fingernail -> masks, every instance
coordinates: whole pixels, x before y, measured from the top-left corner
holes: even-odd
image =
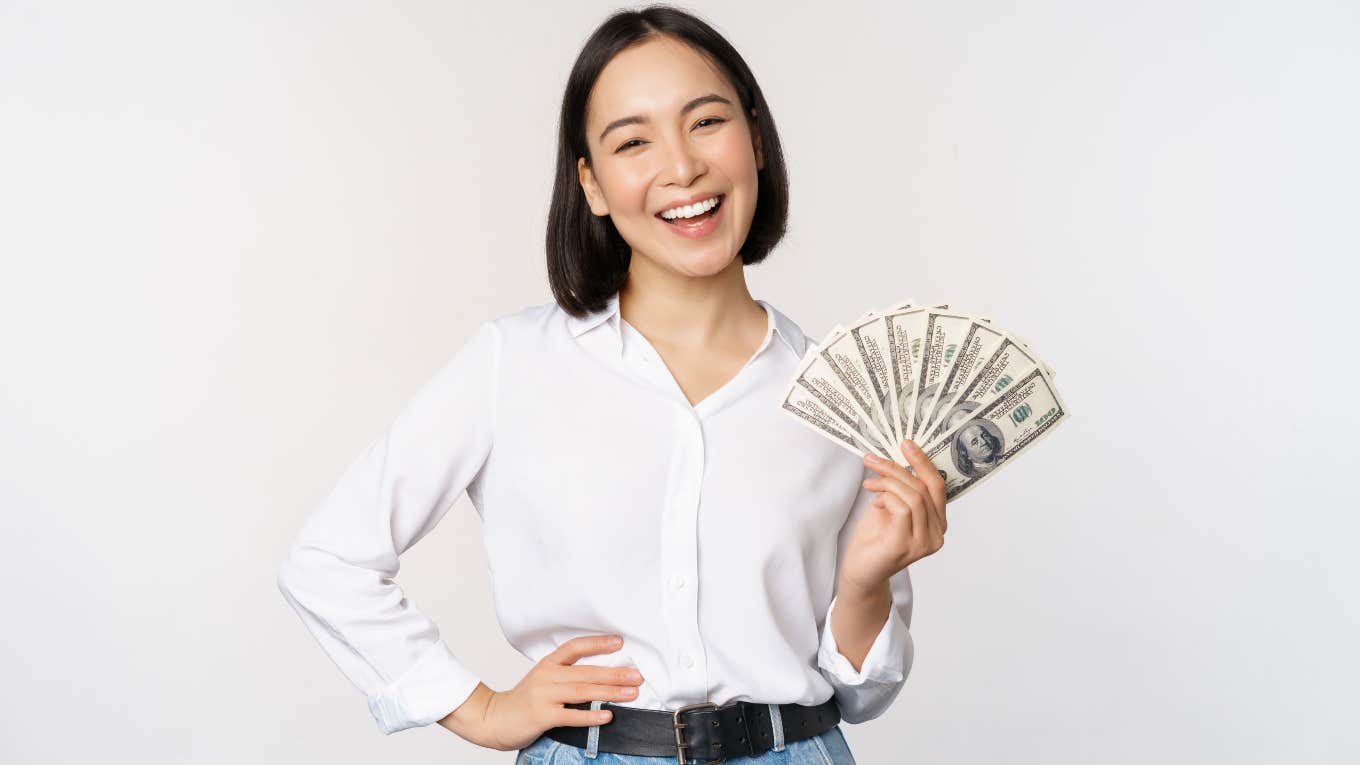
[[[867,459],[874,464],[878,464],[882,462],[882,460],[876,456],[871,454],[866,454]]]
[[[623,642],[621,637],[616,636],[609,639],[609,643],[613,646],[620,646]]]

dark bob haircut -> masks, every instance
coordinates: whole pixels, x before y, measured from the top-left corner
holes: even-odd
[[[547,273],[556,302],[568,313],[578,317],[603,308],[609,298],[626,283],[632,251],[609,217],[592,214],[578,176],[577,159],[584,156],[587,166],[592,162],[586,137],[586,110],[591,91],[602,70],[621,51],[654,38],[669,37],[689,45],[721,70],[739,96],[742,115],[750,122],[754,108],[764,167],[759,171],[758,194],[752,225],[739,253],[745,266],[761,262],[783,237],[787,229],[788,181],[781,145],[766,100],[749,67],[730,43],[708,24],[688,12],[666,5],[650,5],[637,10],[621,10],[608,17],[588,38],[571,69],[560,110],[556,174],[546,230]]]

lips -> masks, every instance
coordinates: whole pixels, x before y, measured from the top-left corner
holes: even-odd
[[[671,222],[657,216],[669,233],[681,238],[693,240],[699,240],[703,239],[719,229],[726,214],[726,207],[723,196],[719,195],[717,204],[710,210],[702,215],[679,222]]]
[[[700,215],[687,218],[682,218],[668,219],[664,218],[660,212],[654,216],[663,222],[673,226],[677,226],[694,225],[698,222],[714,217],[719,209],[725,201],[725,194],[716,195],[717,202],[711,209]],[[707,196],[697,201],[702,201],[713,197]]]

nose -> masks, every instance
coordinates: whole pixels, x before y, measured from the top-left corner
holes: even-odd
[[[685,138],[666,142],[666,167],[670,176],[670,181],[679,186],[684,187],[690,186],[694,180],[705,172],[706,166],[701,156],[695,152],[692,146]]]

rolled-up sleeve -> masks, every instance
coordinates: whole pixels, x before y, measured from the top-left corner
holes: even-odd
[[[400,555],[431,531],[477,476],[492,449],[501,336],[495,322],[481,324],[407,404],[381,435],[368,444],[304,523],[278,568],[277,581],[283,596],[337,667],[367,698],[368,707],[384,734],[437,722],[466,701],[481,681],[442,640],[439,628],[396,584]]]
[[[910,631],[913,602],[913,593],[908,568],[891,576],[889,581],[893,602],[884,626],[877,635],[858,671],[840,651],[831,628],[831,616],[839,597],[834,594],[823,622],[817,659],[819,670],[832,686],[842,719],[851,724],[867,721],[881,716],[901,691],[914,660],[914,644]],[[861,485],[847,519],[838,536],[837,578],[846,545],[859,517],[873,500],[876,494]],[[870,476],[866,467],[864,477]]]

